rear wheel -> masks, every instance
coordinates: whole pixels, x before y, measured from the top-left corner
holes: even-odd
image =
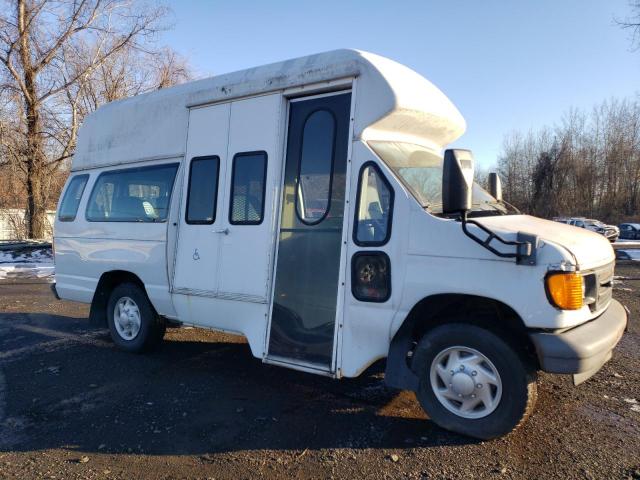
[[[426,333],[419,343],[414,354],[413,368],[419,376],[418,400],[431,419],[443,428],[476,438],[489,439],[507,434],[523,423],[533,410],[536,398],[536,372],[501,337],[485,329],[473,325],[457,323],[439,326]]]
[[[129,352],[138,353],[151,350],[157,346],[163,338],[166,328],[165,322],[158,315],[148,299],[143,289],[134,283],[124,283],[115,287],[111,293],[107,307],[107,313],[108,323],[112,339],[119,348]]]

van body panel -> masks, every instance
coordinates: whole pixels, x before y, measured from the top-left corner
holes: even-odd
[[[176,309],[179,313],[179,317],[185,324],[214,329],[228,333],[244,336],[247,340],[253,356],[259,358],[264,357],[264,339],[268,306],[264,304],[242,301],[201,296],[196,293],[188,295],[173,295],[173,301]]]
[[[408,218],[411,205],[416,202],[404,189],[387,166],[361,141],[355,141],[352,148],[352,174],[350,178],[350,194],[349,203],[354,210],[357,201],[359,174],[363,165],[369,161],[376,164],[389,183],[394,192],[393,216],[395,220],[391,228],[391,236],[384,245],[371,247],[355,245],[353,237],[353,225],[350,229],[347,245],[347,255],[344,321],[342,335],[343,346],[340,362],[342,376],[353,377],[358,375],[373,362],[387,355],[390,343],[389,329],[393,319],[401,305],[403,296],[403,281],[407,257],[403,253],[407,246],[408,222],[397,219]],[[387,253],[391,263],[391,294],[388,300],[382,303],[358,301],[353,295],[351,289],[353,272],[351,267],[355,253],[368,251]],[[352,222],[357,212],[352,210],[349,217]]]
[[[117,270],[131,272],[142,281],[153,305],[161,315],[175,317],[176,313],[167,294],[169,288],[167,269],[166,245],[168,222],[148,223],[124,222],[96,222],[88,221],[85,214],[88,202],[97,180],[101,173],[111,169],[97,169],[92,171],[81,200],[75,220],[71,222],[62,222],[57,217],[54,227],[54,235],[56,263],[56,287],[61,297],[77,301],[90,303],[99,280],[104,273]],[[181,159],[173,158],[170,160],[136,163],[134,167],[153,165],[174,164],[180,165]],[[174,180],[174,191],[171,196],[175,195],[176,180]],[[180,167],[175,178],[179,178]]]

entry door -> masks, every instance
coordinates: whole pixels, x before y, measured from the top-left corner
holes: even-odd
[[[281,163],[278,158],[282,136],[280,129],[281,120],[282,98],[280,93],[232,102],[231,106],[228,151],[228,166],[225,176],[225,183],[221,214],[222,228],[227,233],[222,235],[218,275],[218,297],[228,299],[267,304],[269,291],[275,238],[274,229],[274,193],[275,179],[280,179]]]
[[[331,369],[338,291],[339,271],[345,201],[345,177],[347,157],[351,93],[342,93],[315,98],[290,101],[289,122],[281,217],[268,357],[296,363],[310,364],[325,369]]]
[[[227,167],[227,152],[230,104],[223,104],[214,106],[194,109],[190,110],[186,160],[187,167],[184,177],[183,196],[176,254],[173,289],[174,293],[214,296],[217,292],[219,249],[223,234],[220,233],[223,229],[218,206],[221,187],[219,178],[225,178]]]

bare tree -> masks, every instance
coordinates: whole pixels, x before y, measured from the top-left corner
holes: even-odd
[[[596,216],[608,221],[637,220],[640,213],[640,102],[632,100],[610,100],[598,106],[589,114],[574,110],[565,115],[561,123],[553,128],[546,127],[536,132],[509,134],[505,139],[499,161],[499,169],[505,182],[505,198],[525,211],[541,216],[572,215]]]
[[[27,196],[27,213],[28,235],[32,238],[42,238],[46,227],[46,210],[53,184],[60,176],[60,169],[73,153],[78,128],[83,116],[107,101],[138,93],[153,83],[151,79],[155,74],[155,87],[166,86],[188,76],[186,64],[177,56],[152,49],[157,35],[163,28],[161,22],[168,10],[158,5],[150,7],[133,0],[0,0],[0,101],[4,106],[5,116],[0,128],[0,142],[5,160],[19,168]],[[155,55],[160,61],[149,62],[138,72],[142,55]],[[179,64],[185,69],[183,74],[173,67]]]
[[[632,14],[622,19],[615,19],[616,23],[624,29],[627,29],[631,31],[631,37],[632,47],[634,50],[640,48],[640,0],[630,0],[629,4]]]

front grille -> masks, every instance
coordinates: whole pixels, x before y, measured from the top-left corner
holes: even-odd
[[[614,268],[615,262],[611,263],[584,273],[585,291],[585,302],[589,307],[592,312],[597,312],[607,307],[612,297]]]

